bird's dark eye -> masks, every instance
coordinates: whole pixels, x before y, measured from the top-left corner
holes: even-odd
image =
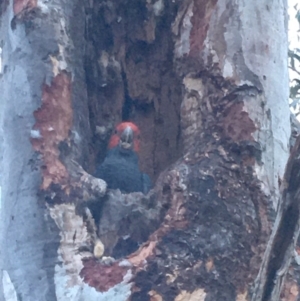
[[[114,134],[117,134],[118,133],[116,129],[114,132]]]
[[[140,135],[139,136],[138,134],[137,139],[140,139]]]

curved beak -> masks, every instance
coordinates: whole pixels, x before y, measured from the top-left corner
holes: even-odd
[[[127,150],[128,149],[133,149],[133,142],[134,134],[132,128],[129,126],[127,126],[122,133],[120,137],[119,144],[122,148]]]

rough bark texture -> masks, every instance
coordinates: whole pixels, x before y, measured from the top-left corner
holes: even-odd
[[[135,301],[186,300],[265,300],[279,300],[284,277],[298,233],[299,215],[297,185],[289,180],[297,178],[297,142],[284,177],[289,150],[290,126],[288,99],[286,4],[285,0],[269,3],[258,0],[239,2],[210,0],[50,1],[15,0],[1,3],[1,74],[0,83],[3,88],[1,106],[1,176],[2,196],[1,219],[1,250],[2,286],[0,298],[6,300],[130,300]],[[105,193],[105,184],[85,172],[80,166],[92,174],[96,163],[104,159],[108,138],[114,126],[119,120],[131,120],[138,124],[142,133],[141,169],[149,174],[156,183],[154,188],[147,196],[137,193],[125,196],[116,191]],[[95,227],[90,222],[86,204],[90,208],[99,227],[98,235],[105,247],[104,254],[113,258],[97,259],[92,255],[96,239]],[[299,290],[296,281],[286,283],[285,294],[292,290],[296,300]],[[279,184],[284,182],[280,196]],[[276,209],[279,213],[275,222]]]

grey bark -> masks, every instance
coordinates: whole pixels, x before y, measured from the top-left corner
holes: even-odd
[[[289,153],[290,124],[288,102],[286,1],[260,2],[246,2],[192,0],[182,1],[52,1],[16,0],[9,3],[3,2],[1,8],[1,161],[1,186],[2,190],[0,232],[1,242],[1,298],[5,300],[200,300],[279,300],[282,284],[298,232],[298,216],[294,217],[281,253],[274,250],[283,243],[281,232],[292,204],[296,204],[294,193],[286,203],[286,194],[278,188],[283,181],[289,188],[289,172],[284,173]],[[92,175],[95,163],[103,160],[108,137],[115,123],[123,119],[131,119],[139,125],[143,134],[140,157],[141,167],[157,182],[148,197],[137,194],[124,196],[117,192],[103,194],[106,187],[81,169],[80,165]],[[90,197],[101,207],[106,216],[100,220],[99,234],[110,257],[118,239],[129,236],[138,243],[137,250],[108,262],[94,258],[95,231],[80,209]],[[272,233],[277,208],[279,213]],[[272,257],[277,260],[272,266]]]
[[[69,44],[64,38],[65,32],[57,32],[66,30],[65,25],[61,23],[66,19],[60,16],[64,6],[60,1],[45,4],[41,3],[39,10],[13,15],[13,0],[8,6],[4,7],[5,3],[1,3],[3,9],[1,17],[1,59],[2,63],[1,88],[1,183],[2,190],[1,207],[1,268],[2,274],[1,288],[1,300],[56,300],[54,273],[57,262],[57,250],[60,240],[58,228],[47,212],[45,203],[38,195],[40,186],[42,182],[40,168],[43,164],[41,156],[32,147],[31,139],[40,135],[38,131],[33,130],[35,119],[33,113],[40,107],[42,95],[41,87],[44,83],[50,84],[53,77],[53,71],[50,62],[49,55],[58,52],[58,41],[62,42],[61,46]],[[83,99],[81,103],[79,99],[87,93],[80,89],[80,71],[75,70],[74,75],[78,84],[74,86],[73,90],[75,102],[74,106],[78,114],[85,113],[81,110]],[[83,16],[77,20],[78,28],[73,28],[74,31],[80,28],[83,41]],[[80,133],[80,128],[74,124],[74,129]],[[11,283],[13,289],[8,290],[7,283]],[[82,137],[83,146],[86,138]],[[71,5],[69,9],[75,9]]]

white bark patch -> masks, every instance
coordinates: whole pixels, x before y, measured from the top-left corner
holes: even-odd
[[[182,291],[175,299],[175,301],[204,301],[206,297],[207,294],[205,293],[204,289],[198,289],[191,293],[190,293],[186,291]]]
[[[57,300],[63,300],[82,301],[87,300],[104,301],[108,300],[121,301],[126,301],[131,293],[131,284],[129,282],[132,276],[130,271],[125,275],[123,281],[111,288],[106,292],[99,292],[85,283],[79,275],[83,267],[82,261],[84,254],[78,254],[78,248],[91,240],[90,234],[87,231],[82,218],[75,214],[75,204],[62,204],[49,208],[50,214],[53,219],[60,230],[61,241],[58,251],[58,259],[59,263],[55,266],[55,283]]]
[[[234,73],[234,70],[232,65],[228,59],[225,59],[225,62],[223,70],[223,74],[224,78],[229,78],[233,77]]]
[[[69,36],[69,22],[66,18],[66,15],[56,6],[51,3],[47,0],[38,0],[37,7],[45,14],[49,14],[53,13],[57,16],[57,20],[59,20],[54,28],[56,32],[56,36],[59,37],[58,40],[59,53],[55,55],[50,55],[49,53],[49,58],[52,64],[52,71],[54,76],[57,76],[60,72],[65,70],[70,69],[70,65],[68,63],[68,52],[70,48],[74,47],[73,41]]]
[[[188,92],[194,91],[198,93],[200,97],[201,95],[202,97],[202,92],[201,92],[203,88],[202,80],[197,78],[187,77],[185,77],[183,81],[184,84],[186,89],[188,90]]]
[[[250,117],[255,116],[254,122],[256,127],[258,130],[252,135],[255,141],[259,142],[262,147],[262,161],[265,164],[259,164],[256,162],[254,169],[258,178],[261,182],[261,189],[265,195],[270,196],[272,193],[272,185],[274,190],[276,189],[276,185],[272,184],[273,180],[269,178],[274,175],[269,173],[267,168],[273,168],[273,138],[269,129],[271,128],[270,121],[265,116],[264,108],[260,104],[264,102],[264,96],[258,96],[253,97],[249,97],[245,100],[245,104],[243,110],[248,113]],[[250,85],[248,82],[242,82],[242,84]],[[277,207],[277,204],[274,206]]]
[[[39,130],[31,130],[30,133],[31,138],[35,139],[39,139],[43,137],[42,136]]]
[[[58,251],[58,257],[59,263],[55,267],[55,279],[56,295],[58,300],[81,300],[79,299],[82,289],[84,283],[79,275],[80,272],[83,267],[82,260],[82,255],[78,254],[78,248],[85,242],[89,240],[89,235],[81,217],[75,214],[75,204],[62,204],[49,208],[51,216],[60,230],[61,241]]]
[[[248,295],[247,291],[243,293],[237,295],[237,297],[236,301],[247,301],[248,299],[247,295],[248,297]]]
[[[49,12],[49,8],[48,4],[49,0],[38,0],[37,5],[38,8],[41,9],[42,13],[44,14],[48,14]]]
[[[212,62],[215,64],[219,64],[220,60],[217,53],[212,47],[209,35],[207,35],[204,41],[205,48],[203,50],[203,59],[206,65],[209,61],[209,58],[211,58]],[[226,76],[224,75],[223,75],[224,77]]]
[[[3,270],[2,277],[3,293],[6,301],[18,301],[17,295],[14,287],[13,283],[12,283],[8,273],[6,270]]]
[[[187,8],[185,12],[184,10],[182,15],[179,13],[173,25],[172,31],[177,35],[178,33],[179,35],[175,43],[175,51],[174,49],[175,57],[178,58],[185,56],[183,55],[189,54],[190,48],[190,34],[192,27],[191,19],[193,15],[193,8],[194,4],[193,1],[192,1]],[[178,31],[179,29],[180,33]]]
[[[279,192],[278,179],[282,179],[289,154],[290,120],[290,114],[288,102],[288,79],[287,56],[288,40],[287,42],[285,4],[281,2],[275,2],[271,4],[257,0],[253,2],[242,0],[227,5],[223,1],[218,1],[209,23],[209,30],[205,42],[203,53],[204,62],[209,63],[208,58],[219,57],[219,66],[224,78],[230,78],[239,86],[257,89],[257,95],[245,96],[244,108],[258,128],[252,137],[259,143],[262,150],[262,160],[256,167],[257,176],[264,184],[263,189],[266,194],[272,196],[274,208],[276,208]],[[280,10],[284,13],[279,14]],[[237,17],[232,18],[233,14]]]
[[[248,68],[259,77],[264,89],[266,104],[265,111],[269,110],[269,118],[265,114],[264,119],[268,119],[270,124],[265,134],[266,140],[260,141],[262,145],[266,147],[265,159],[266,173],[272,177],[269,180],[272,189],[278,196],[278,177],[283,178],[283,175],[289,153],[289,139],[291,131],[290,124],[290,113],[288,103],[289,90],[287,60],[287,34],[285,31],[285,13],[279,14],[277,12],[282,10],[282,3],[278,2],[267,5],[263,2],[257,1],[256,5],[247,1],[242,1],[240,5],[241,17],[241,33],[243,40],[242,46],[244,54],[245,62]],[[247,39],[250,27],[255,34],[255,39]],[[253,103],[249,108],[249,112],[253,111],[256,104]],[[263,30],[265,35],[256,34]],[[255,113],[251,114],[255,119]],[[257,18],[252,17],[257,14]],[[258,136],[262,133],[257,133]]]
[[[200,109],[199,105],[200,101],[198,100],[203,97],[202,93],[203,89],[203,84],[201,79],[192,78],[188,76],[184,78],[183,83],[185,87],[186,92],[183,101],[181,105],[182,127],[183,132],[186,139],[184,144],[186,151],[193,145],[194,141],[194,134],[201,126],[202,122]],[[199,97],[195,97],[195,91]]]
[[[64,47],[63,49],[62,45],[58,45],[59,47],[59,54],[60,55],[56,56],[49,55],[50,60],[52,64],[52,71],[54,76],[57,76],[62,71],[67,69],[67,63],[64,57]],[[59,60],[58,58],[59,56]]]
[[[153,11],[155,16],[160,16],[163,11],[164,7],[164,3],[163,0],[160,0],[156,1],[153,5]]]
[[[262,156],[260,165],[256,162],[255,167],[256,175],[261,182],[261,188],[265,195],[272,197],[273,207],[277,211],[279,196],[279,178],[283,178],[284,171],[287,161],[289,152],[288,145],[289,141],[287,133],[283,128],[290,129],[290,125],[289,121],[290,111],[286,112],[286,116],[282,116],[281,121],[276,118],[277,122],[275,124],[273,121],[274,116],[277,116],[277,108],[273,107],[268,110],[268,105],[264,106],[260,105],[265,102],[265,95],[258,96],[249,98],[245,103],[244,110],[248,112],[249,116],[255,123],[257,127],[257,131],[253,135],[254,139],[260,144],[262,151]],[[283,102],[281,103],[282,111],[285,111]],[[278,135],[282,135],[279,138]]]

